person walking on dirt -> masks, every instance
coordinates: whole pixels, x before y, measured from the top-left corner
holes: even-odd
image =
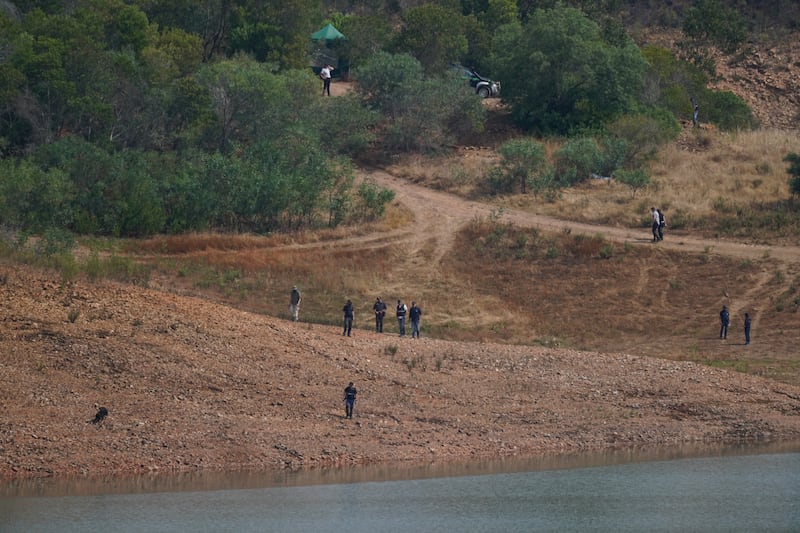
[[[298,290],[297,286],[293,286],[290,296],[289,308],[291,316],[293,321],[298,321],[299,315],[299,311],[301,299],[301,295],[299,290]]]
[[[344,390],[344,398],[346,413],[346,418],[351,419],[353,418],[353,413],[354,405],[356,400],[357,392],[353,382],[350,382],[348,386]]]
[[[411,334],[412,338],[420,338],[420,322],[422,314],[423,314],[421,308],[417,305],[415,301],[412,301],[411,309],[410,307],[409,312],[409,316],[411,323]]]
[[[750,313],[745,313],[744,323],[745,345],[749,345],[750,344],[750,340],[751,318],[749,314]]]
[[[377,297],[373,309],[375,314],[375,318],[376,332],[382,333],[383,327],[383,320],[386,313],[387,308],[386,304],[382,301],[381,297]]]
[[[720,339],[726,339],[727,337],[728,326],[730,325],[730,315],[727,306],[723,305],[722,309],[720,312]]]
[[[653,242],[658,241],[658,232],[660,224],[660,216],[658,211],[655,207],[651,207],[651,216],[652,226]]]
[[[351,332],[354,319],[354,310],[352,302],[349,298],[343,307],[343,331],[342,335],[351,336]]]
[[[396,316],[398,321],[399,333],[400,338],[405,336],[405,322],[407,311],[407,306],[398,298],[396,309]]]
[[[663,240],[663,232],[664,228],[666,225],[666,220],[664,215],[661,209],[657,209],[657,212],[659,216],[658,236],[658,240]]]
[[[320,77],[323,82],[323,86],[322,95],[325,96],[325,95],[330,96],[331,73],[333,69],[333,67],[329,65],[324,65],[320,72]]]

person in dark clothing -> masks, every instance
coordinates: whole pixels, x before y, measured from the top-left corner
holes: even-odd
[[[749,314],[750,313],[745,313],[744,324],[745,344],[748,345],[750,344],[750,340],[751,318]]]
[[[344,398],[346,413],[346,418],[352,419],[354,406],[356,400],[357,392],[353,382],[350,382],[348,386],[344,390]]]
[[[99,407],[99,408],[93,420],[89,421],[92,422],[90,423],[97,424],[103,421],[108,415],[108,409],[105,407]]]
[[[405,337],[405,322],[407,311],[407,307],[402,301],[398,299],[397,301],[396,314],[398,322],[399,332],[400,337]]]
[[[656,210],[659,216],[658,235],[658,240],[663,240],[663,232],[664,228],[666,225],[666,220],[664,215],[660,208]]]
[[[421,308],[417,305],[415,301],[412,301],[411,309],[410,307],[409,312],[409,317],[411,321],[411,334],[412,338],[419,338],[420,334],[420,322],[422,314]]]
[[[342,335],[351,336],[351,332],[354,318],[354,311],[353,304],[349,298],[346,303],[343,307],[343,331]]]
[[[730,315],[727,307],[723,305],[723,307],[720,313],[720,325],[721,323],[720,332],[720,339],[727,339],[727,331],[730,324]]]
[[[376,332],[382,333],[383,327],[383,320],[386,313],[387,307],[380,297],[377,297],[375,304],[373,305],[373,309],[375,313]]]
[[[298,321],[299,315],[299,311],[301,299],[301,294],[297,286],[293,286],[290,295],[290,300],[289,307],[293,322],[294,321]]]

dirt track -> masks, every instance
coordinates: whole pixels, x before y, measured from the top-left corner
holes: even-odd
[[[463,199],[451,194],[435,191],[392,176],[384,171],[373,171],[365,174],[377,183],[395,191],[397,200],[412,208],[414,213],[415,241],[419,247],[432,237],[436,239],[439,260],[450,247],[456,229],[474,217],[488,218],[494,214],[500,216],[500,221],[509,222],[522,227],[535,227],[548,231],[560,231],[568,227],[572,232],[590,235],[602,234],[604,238],[621,243],[627,242],[636,245],[654,246],[649,228],[635,229],[594,225],[560,219],[513,209],[498,210],[490,205]],[[715,239],[698,239],[679,233],[673,233],[668,230],[664,241],[657,243],[658,247],[693,253],[706,253],[744,259],[759,259],[768,257],[789,263],[800,263],[800,246],[770,246],[740,243]]]

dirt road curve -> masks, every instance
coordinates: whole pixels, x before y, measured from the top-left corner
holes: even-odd
[[[457,196],[416,185],[379,170],[375,170],[363,174],[379,184],[395,191],[396,199],[412,210],[415,216],[415,237],[420,245],[434,237],[438,242],[437,251],[439,260],[449,248],[456,230],[464,223],[475,217],[487,217],[499,211],[490,205],[464,199]],[[688,236],[670,232],[664,241],[659,242],[656,246],[692,253],[707,253],[745,259],[774,258],[787,263],[800,263],[800,246],[771,246],[740,243],[722,240],[693,238]],[[589,235],[601,234],[607,239],[617,242],[626,242],[636,245],[653,245],[648,228],[635,229],[595,225],[564,220],[514,209],[503,209],[500,220],[522,227],[535,227],[549,231],[558,231],[568,228],[574,233],[583,233]]]

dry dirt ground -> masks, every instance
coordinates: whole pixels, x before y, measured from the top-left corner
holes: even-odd
[[[356,337],[342,337],[337,327],[296,323],[244,312],[203,300],[110,283],[64,285],[39,271],[7,264],[2,266],[0,341],[0,392],[3,408],[0,418],[0,476],[7,478],[78,475],[95,476],[208,469],[259,470],[387,463],[417,463],[681,444],[800,439],[800,388],[761,378],[695,364],[632,355],[587,353],[569,350],[402,338],[358,330]],[[349,380],[360,392],[354,420],[343,418],[342,390]],[[98,405],[108,407],[109,416],[99,424],[89,423]],[[68,320],[69,310],[81,310],[75,322]]]

